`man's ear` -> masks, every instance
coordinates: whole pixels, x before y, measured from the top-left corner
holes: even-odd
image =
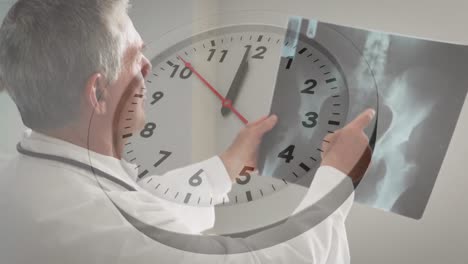
[[[105,91],[104,81],[104,77],[99,73],[95,73],[90,76],[86,84],[85,93],[85,98],[88,105],[93,108],[95,114],[105,114],[107,110],[106,103],[106,99],[107,95]]]

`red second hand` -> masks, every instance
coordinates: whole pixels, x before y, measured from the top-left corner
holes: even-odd
[[[185,65],[185,67],[189,68],[205,85],[207,87],[219,98],[224,106],[228,108],[246,125],[248,124],[248,120],[233,107],[231,102],[228,100],[223,96],[197,71],[194,68],[191,64],[182,58],[182,57],[178,56],[178,57]]]

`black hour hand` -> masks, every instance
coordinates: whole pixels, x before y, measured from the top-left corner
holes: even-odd
[[[238,68],[230,87],[227,94],[225,98],[231,105],[233,105],[237,97],[246,75],[248,69],[247,52],[243,59]],[[223,106],[221,109],[221,113],[224,117],[228,115],[231,111],[229,107]]]

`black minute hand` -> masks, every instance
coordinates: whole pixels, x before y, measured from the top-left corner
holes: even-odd
[[[227,102],[228,102],[232,105],[234,104],[235,98],[236,100],[238,94],[246,75],[248,67],[248,52],[246,52],[238,68],[230,87],[225,97]],[[222,116],[226,116],[231,112],[230,108],[223,105],[222,109],[221,107],[221,112]]]

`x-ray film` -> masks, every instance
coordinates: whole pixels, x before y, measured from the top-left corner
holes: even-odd
[[[373,107],[377,112],[376,118],[366,131],[373,149],[372,163],[366,174],[357,187],[355,195],[357,202],[417,219],[422,217],[440,169],[466,97],[468,85],[468,46],[421,39],[330,24],[296,17],[291,17],[283,46],[271,108],[271,113],[278,115],[279,121],[276,127],[266,135],[261,147],[259,161],[259,175],[272,175],[287,182],[308,186],[313,179],[314,173],[320,165],[324,136],[343,127],[366,108]]]

